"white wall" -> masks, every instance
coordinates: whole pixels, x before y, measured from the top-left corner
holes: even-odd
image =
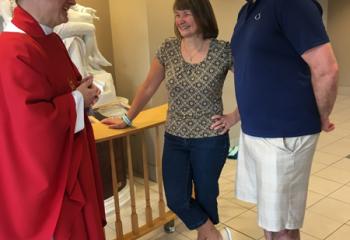
[[[148,25],[146,8],[146,4],[144,0],[131,1],[117,0],[110,0],[111,21],[113,42],[114,67],[116,75],[117,95],[129,98],[131,99],[134,95],[137,88],[144,78],[148,70],[149,65],[148,34]]]
[[[228,0],[212,0],[211,2],[216,16],[219,28],[219,38],[227,41],[231,40],[232,33],[237,20],[238,13],[241,7],[247,1],[243,0],[234,0],[236,1]],[[235,94],[234,87],[234,78],[232,72],[229,73],[226,79],[223,91],[223,95],[224,109],[225,113],[232,112],[236,106]],[[230,133],[231,145],[237,144],[240,128],[240,124],[239,124],[230,129]]]
[[[325,26],[327,27],[328,23],[328,0],[318,0],[321,5],[323,9],[323,18]]]
[[[328,28],[331,39],[340,68],[340,79],[339,83],[340,87],[339,92],[345,95],[350,95],[350,30],[349,26],[350,18],[350,0],[330,0],[329,3]]]

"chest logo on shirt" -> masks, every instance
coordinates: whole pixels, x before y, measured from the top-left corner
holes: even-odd
[[[261,18],[261,13],[259,13],[255,15],[254,19],[257,21],[259,21]]]

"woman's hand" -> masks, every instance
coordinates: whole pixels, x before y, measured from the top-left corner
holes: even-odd
[[[228,114],[220,115],[214,115],[212,118],[213,123],[210,128],[213,130],[219,131],[219,134],[224,134],[234,125],[241,119],[237,110],[236,110],[233,112]]]
[[[111,117],[109,118],[104,119],[101,121],[104,125],[105,124],[109,126],[109,128],[116,129],[122,129],[127,127],[127,125],[123,120],[118,117]]]

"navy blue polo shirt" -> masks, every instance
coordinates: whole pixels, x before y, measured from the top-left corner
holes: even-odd
[[[320,117],[312,87],[310,69],[301,56],[306,51],[315,47],[330,42],[322,21],[322,8],[316,0],[256,0],[255,3],[249,1],[241,8],[232,38],[231,43],[234,64],[235,88],[238,106],[241,118],[242,130],[245,134],[260,137],[292,137],[318,133],[321,129]]]

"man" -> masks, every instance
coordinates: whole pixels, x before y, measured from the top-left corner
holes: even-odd
[[[299,229],[302,227],[304,215],[311,164],[320,130],[327,132],[332,131],[334,127],[329,118],[336,96],[338,69],[336,60],[322,21],[322,8],[316,0],[249,0],[241,9],[232,38],[231,44],[234,61],[235,84],[238,107],[236,111],[227,115],[214,117],[217,121],[212,127],[216,129],[222,128],[223,132],[240,120],[242,129],[237,169],[236,196],[242,200],[257,203],[258,211],[258,223],[265,231],[265,239],[300,239]]]
[[[63,240],[104,239],[103,226],[105,222],[101,184],[92,129],[84,110],[93,104],[99,95],[99,91],[92,83],[92,79],[88,78],[81,81],[81,77],[71,61],[60,38],[52,31],[52,27],[67,21],[67,10],[75,4],[75,0],[18,0],[12,21],[0,36],[0,54],[1,58],[0,73],[0,107],[1,111],[0,122],[0,159],[0,239]]]

